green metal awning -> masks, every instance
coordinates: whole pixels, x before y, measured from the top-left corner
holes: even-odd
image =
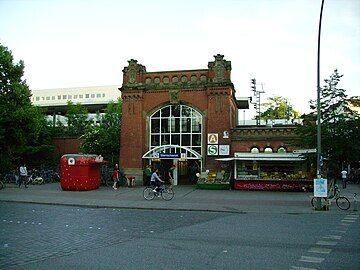
[[[235,153],[234,157],[216,159],[216,160],[223,161],[241,160],[260,161],[302,161],[306,159],[300,154],[292,153]]]

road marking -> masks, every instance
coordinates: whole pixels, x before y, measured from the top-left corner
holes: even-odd
[[[347,219],[351,219],[355,220],[358,219],[358,216],[348,215],[344,218]]]
[[[338,243],[337,242],[327,241],[323,241],[321,240],[316,243],[318,245],[330,246],[334,246]]]
[[[352,223],[356,221],[354,220],[344,219],[340,221],[343,222],[347,222]]]
[[[317,253],[324,254],[329,254],[332,250],[333,249],[323,248],[314,247],[312,248],[307,252]]]
[[[330,230],[333,232],[346,233],[346,231],[342,230]]]
[[[350,224],[348,223],[340,223],[340,225],[345,226],[350,226]]]
[[[304,262],[317,263],[321,263],[326,259],[318,257],[306,256],[301,256],[301,257],[300,261]]]
[[[303,267],[292,266],[290,270],[318,270],[314,268],[309,268]]]
[[[336,235],[329,235],[321,237],[327,239],[339,240],[343,237],[342,236]]]

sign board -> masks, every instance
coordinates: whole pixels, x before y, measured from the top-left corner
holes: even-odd
[[[219,149],[218,150],[218,145],[208,145],[207,148],[207,155],[210,156],[214,156],[218,155]]]
[[[218,144],[218,133],[208,133],[208,144]]]
[[[229,155],[230,153],[230,145],[219,145],[219,155],[226,156],[224,155]]]
[[[327,197],[327,179],[317,178],[319,179],[314,179],[314,197]]]
[[[161,158],[180,158],[180,153],[160,153],[159,156]]]

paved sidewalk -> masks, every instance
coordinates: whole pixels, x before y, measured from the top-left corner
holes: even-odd
[[[314,211],[311,206],[310,201],[313,192],[251,191],[229,190],[204,190],[198,189],[194,186],[174,186],[175,197],[170,201],[165,201],[161,198],[156,198],[151,201],[147,201],[143,198],[142,194],[144,187],[136,187],[132,188],[122,187],[115,191],[110,187],[105,187],[101,186],[99,189],[90,191],[63,191],[58,183],[52,183],[39,186],[29,186],[26,190],[24,187],[8,186],[0,191],[0,201],[31,203],[51,204],[58,205],[68,205],[90,207],[125,208],[134,209],[160,209],[175,210],[198,211],[215,211],[226,212],[249,213],[253,212],[262,213],[344,213],[333,203],[329,211]],[[350,211],[354,211],[354,193],[360,194],[360,185],[348,184],[347,189],[341,191],[342,195],[347,196],[351,203]],[[356,206],[360,211],[360,202]]]

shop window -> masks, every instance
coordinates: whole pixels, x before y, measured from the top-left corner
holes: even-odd
[[[264,153],[273,153],[273,149],[271,147],[267,147],[264,149]]]
[[[259,153],[260,152],[258,147],[254,147],[252,148],[251,148],[250,152],[253,153]]]
[[[286,153],[287,152],[285,147],[279,147],[277,151],[279,153]]]

